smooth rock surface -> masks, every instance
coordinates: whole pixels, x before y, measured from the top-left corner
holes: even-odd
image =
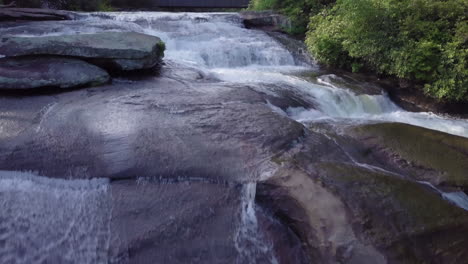
[[[75,253],[93,259],[93,253],[99,253],[105,263],[321,263],[325,264],[448,263],[466,264],[468,243],[467,211],[435,187],[419,182],[408,172],[380,156],[379,147],[387,143],[383,136],[375,137],[377,149],[369,149],[367,144],[374,136],[350,132],[360,122],[373,123],[377,120],[347,119],[339,115],[324,119],[296,122],[290,108],[321,110],[326,103],[344,112],[353,110],[342,103],[361,105],[354,95],[338,88],[307,85],[300,79],[287,74],[278,74],[262,66],[293,66],[295,59],[264,32],[244,29],[237,16],[231,14],[219,20],[224,15],[126,13],[106,15],[116,20],[92,19],[88,28],[75,21],[59,23],[42,22],[32,28],[28,22],[11,29],[0,28],[6,34],[39,34],[51,32],[75,32],[119,29],[122,21],[130,19],[146,29],[150,28],[167,39],[170,57],[161,69],[161,77],[116,78],[111,85],[52,95],[28,96],[0,96],[0,169],[34,171],[43,176],[47,186],[63,186],[52,193],[39,186],[40,206],[60,204],[60,198],[78,183],[97,181],[103,184],[103,192],[90,191],[92,196],[103,198],[89,201],[82,207],[79,199],[64,199],[64,208],[78,216],[98,215],[94,233],[80,227],[87,221],[67,221],[67,214],[46,215],[45,219],[55,219],[56,231],[69,230],[57,246],[55,239],[40,240],[41,235],[22,243],[21,236],[31,230],[50,230],[49,221],[39,221],[8,210],[11,204],[20,204],[28,216],[35,213],[29,200],[20,199],[16,186],[29,195],[37,185],[18,183],[1,185],[6,191],[1,194],[13,202],[2,208],[1,223],[18,223],[14,229],[0,229],[0,244],[5,233],[18,239],[10,256],[12,260],[28,255],[23,246],[32,240],[41,246],[56,245],[39,257],[54,256],[50,261],[60,262]],[[96,248],[92,242],[78,245],[93,250],[59,254],[73,247],[82,236],[91,241],[105,240]],[[374,107],[389,101],[369,97]],[[244,56],[249,59],[231,65],[232,60]],[[444,141],[430,138],[432,143],[443,146]],[[195,64],[186,61],[204,55]],[[456,152],[446,151],[448,156],[459,158]],[[411,145],[419,139],[410,133]],[[135,28],[135,23],[126,23],[126,28]],[[415,161],[425,159],[418,154],[413,157]],[[449,193],[463,198],[464,192]],[[257,62],[267,62],[258,68]],[[366,116],[363,110],[357,117]],[[455,143],[442,149],[449,150]],[[97,206],[101,200],[106,206]]]
[[[379,158],[382,163],[388,163],[398,168],[406,175],[410,175],[415,179],[422,181],[428,181],[435,185],[458,187],[468,190],[468,139],[432,130],[399,123],[385,123],[362,126],[352,129],[349,134],[363,143],[370,152],[367,154]]]
[[[245,11],[240,13],[246,27],[249,28],[259,28],[264,30],[275,31],[282,31],[293,28],[291,22],[287,17],[272,11]]]
[[[79,15],[73,12],[56,10],[47,9],[31,8],[0,8],[0,21],[37,21],[60,20],[69,20],[76,19]]]
[[[83,61],[75,59],[56,57],[39,57],[35,58],[4,58],[0,59],[0,89],[10,90],[46,88],[59,88],[63,89],[87,86],[95,86],[104,84],[109,81],[109,76],[107,72],[98,67]]]
[[[463,249],[468,245],[466,224],[468,212],[443,199],[439,194],[426,186],[389,172],[374,171],[372,166],[364,167],[351,159],[346,145],[340,146],[341,140],[362,145],[347,138],[333,141],[272,110],[268,103],[272,98],[267,90],[276,88],[230,85],[202,77],[197,70],[169,64],[162,72],[162,77],[132,81],[118,78],[113,85],[49,96],[0,98],[0,109],[3,117],[0,121],[0,168],[10,170],[33,170],[53,178],[109,178],[113,202],[110,248],[110,263],[150,263],[159,262],[183,263],[194,259],[200,262],[232,263],[249,257],[241,254],[234,243],[240,227],[246,234],[259,229],[259,235],[243,238],[252,257],[275,255],[279,263],[287,263],[292,258],[298,263],[306,263],[308,258],[325,263],[415,263],[435,259],[437,263],[466,263]],[[283,98],[275,98],[279,106],[298,102],[285,93]],[[243,210],[255,203],[258,220]],[[253,196],[246,195],[244,188],[253,184]]]
[[[259,184],[257,198],[258,203],[280,219],[282,223],[295,231],[306,246],[311,258],[321,263],[466,263],[467,255],[464,249],[468,244],[466,237],[468,230],[468,212],[447,200],[443,199],[440,193],[424,184],[369,164],[358,163],[351,158],[340,145],[326,140],[317,135],[309,134],[299,146],[273,160],[281,166],[271,178]]]
[[[266,101],[269,97],[248,87],[224,85],[214,81],[173,79],[178,70],[165,72],[160,78],[151,78],[137,82],[117,81],[112,85],[51,96],[41,96],[16,98],[0,97],[0,111],[9,115],[1,119],[0,156],[0,168],[11,170],[33,170],[50,177],[89,177],[124,178],[142,176],[182,177],[187,176],[229,181],[234,181],[259,179],[268,174],[270,163],[268,157],[279,151],[283,151],[303,134],[303,125],[271,111]]]
[[[164,53],[164,45],[158,37],[132,32],[102,32],[104,33],[86,34],[80,34],[60,36],[26,37],[5,37],[0,39],[0,54],[7,57],[16,56],[51,55],[69,56],[83,58],[87,59],[106,68],[112,68],[125,71],[151,68],[157,65],[160,61]]]

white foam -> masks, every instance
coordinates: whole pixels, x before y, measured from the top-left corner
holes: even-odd
[[[255,264],[260,255],[262,258],[269,257],[268,263],[277,264],[278,262],[274,253],[272,243],[266,240],[263,234],[259,229],[258,220],[256,215],[255,204],[256,189],[257,185],[256,183],[247,183],[243,185],[241,196],[241,203],[240,224],[238,228],[238,231],[234,238],[234,242],[239,254],[238,263],[250,263]]]
[[[110,238],[110,203],[108,191],[108,181],[103,179],[87,180],[69,180],[45,178],[31,173],[0,171],[0,263],[107,263]]]

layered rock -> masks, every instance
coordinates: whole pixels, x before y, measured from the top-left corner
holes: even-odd
[[[69,58],[53,57],[43,57],[33,58],[23,57],[21,58],[4,58],[0,59],[0,89],[34,89],[47,87],[54,88],[61,88],[61,89],[101,85],[109,81],[110,78],[107,72],[98,67],[83,61]]]
[[[0,50],[1,55],[10,57],[15,56],[27,56],[50,55],[77,57],[91,61],[106,68],[125,71],[147,69],[156,66],[160,61],[163,55],[164,49],[164,44],[158,37],[132,32],[105,32],[101,33],[72,35],[56,36],[32,37],[6,37],[1,39]]]
[[[240,13],[246,27],[249,28],[258,28],[271,31],[282,31],[291,29],[292,27],[291,21],[286,16],[276,13],[272,11],[245,11]]]
[[[357,149],[365,149],[366,137],[336,135],[330,136],[319,134],[272,110],[266,102],[273,102],[270,91],[239,85],[230,85],[203,78],[196,70],[176,67],[163,69],[161,78],[149,81],[117,83],[97,89],[80,90],[58,95],[32,98],[0,98],[0,110],[8,117],[0,119],[0,168],[10,170],[36,170],[42,175],[57,178],[109,178],[112,192],[111,245],[110,254],[119,262],[149,263],[169,261],[180,264],[195,259],[204,262],[232,263],[239,259],[240,252],[235,243],[241,227],[246,232],[260,231],[261,235],[245,240],[246,249],[252,250],[253,258],[274,252],[280,263],[307,263],[307,259],[321,263],[466,263],[468,213],[442,197],[438,192],[408,176],[404,177],[397,173],[355,162],[341,141],[347,142]],[[261,251],[255,243],[261,236],[275,242],[269,251]],[[447,150],[462,143],[434,139],[433,144],[449,144],[444,152],[452,158],[461,157]],[[278,105],[301,104],[285,94],[275,100]],[[255,203],[257,215],[241,215]],[[253,194],[245,195],[244,186],[253,186]],[[373,130],[366,127],[362,133]],[[245,220],[241,217],[258,217]],[[424,160],[416,154],[415,159]]]
[[[430,182],[435,185],[458,187],[468,190],[468,178],[466,174],[468,171],[468,139],[461,137],[427,129],[399,123],[387,123],[362,126],[352,129],[350,134],[365,145],[369,152],[368,154],[379,158],[382,163],[389,163],[402,170],[404,174],[409,175],[418,180]]]
[[[44,21],[53,20],[51,21],[60,20],[73,20],[79,16],[77,13],[66,11],[53,10],[49,9],[29,8],[0,8],[0,21]]]
[[[260,184],[257,197],[259,203],[295,231],[306,246],[311,258],[321,263],[466,263],[467,255],[464,249],[468,242],[465,237],[468,232],[468,212],[456,204],[434,188],[398,173],[365,163],[359,163],[348,153],[342,153],[346,149],[335,142],[329,142],[321,136],[309,132],[302,145],[294,151],[277,156],[273,160],[281,166],[272,177]],[[458,159],[452,152],[446,152],[447,157]],[[424,160],[424,157],[414,158]],[[348,138],[343,140],[352,141]]]

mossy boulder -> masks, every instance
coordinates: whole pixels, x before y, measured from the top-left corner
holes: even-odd
[[[398,123],[383,123],[360,126],[352,129],[350,135],[365,144],[371,153],[399,167],[409,175],[419,180],[428,181],[436,185],[459,187],[468,190],[468,139],[466,138],[415,126]]]
[[[101,33],[71,35],[32,37],[5,37],[0,39],[0,55],[8,57],[20,56],[54,55],[61,56],[78,57],[111,70],[130,71],[135,70],[148,69],[157,65],[161,60],[164,54],[164,45],[158,37],[134,32],[103,32]]]
[[[85,86],[97,86],[108,82],[110,78],[107,72],[96,66],[80,60],[67,58],[53,57],[41,57],[37,58],[4,58],[0,59],[0,89],[10,90],[27,89],[35,89],[47,87],[66,89],[67,88],[73,88]]]
[[[317,165],[320,177],[327,189],[331,190],[339,196],[349,210],[355,232],[360,234],[361,238],[366,240],[374,245],[387,256],[391,263],[467,263],[468,255],[466,249],[468,245],[468,212],[443,199],[438,193],[423,184],[391,174],[371,170],[350,164],[334,163],[322,163]]]

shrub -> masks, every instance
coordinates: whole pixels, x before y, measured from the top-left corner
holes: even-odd
[[[324,9],[310,19],[309,31],[307,35],[306,43],[309,49],[320,62],[331,65],[357,70],[359,65],[379,73],[388,74],[419,83],[424,84],[424,89],[427,94],[441,100],[468,100],[468,27],[467,23],[468,1],[462,0],[338,0],[333,7]]]
[[[335,2],[335,0],[252,0],[250,5],[250,9],[255,10],[275,10],[280,12],[291,18],[293,26],[290,33],[298,35],[303,35],[307,30],[307,24],[308,24],[310,15],[318,13],[322,8],[331,3]]]

